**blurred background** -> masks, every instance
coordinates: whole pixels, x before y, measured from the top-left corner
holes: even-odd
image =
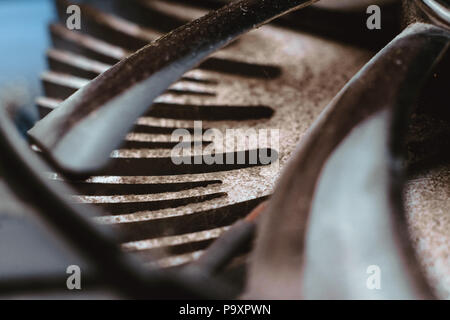
[[[0,88],[9,87],[13,85],[25,86],[33,97],[37,96],[41,91],[41,85],[39,79],[39,75],[46,68],[45,52],[49,45],[50,41],[47,26],[54,16],[54,7],[51,0],[0,0],[0,55],[1,59],[0,66]]]

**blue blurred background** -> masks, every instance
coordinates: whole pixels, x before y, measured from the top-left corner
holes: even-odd
[[[45,51],[49,46],[50,41],[47,29],[48,23],[52,21],[55,16],[53,9],[53,5],[51,0],[0,0],[0,88],[7,86],[22,85],[27,87],[32,97],[36,97],[41,91],[41,85],[39,79],[39,75],[46,67]]]

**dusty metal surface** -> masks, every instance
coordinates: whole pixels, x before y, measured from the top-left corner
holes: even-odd
[[[239,169],[231,165],[196,165],[174,166],[170,158],[170,148],[163,148],[143,146],[139,148],[123,148],[115,151],[107,176],[96,176],[87,180],[87,184],[96,184],[90,189],[101,190],[103,184],[117,184],[117,190],[105,196],[82,194],[76,198],[85,203],[94,203],[105,210],[105,216],[96,219],[102,223],[111,224],[125,232],[125,249],[143,253],[146,258],[149,252],[166,251],[184,254],[202,248],[223,231],[222,226],[226,226],[247,213],[255,205],[270,194],[281,169],[304,132],[333,96],[370,56],[370,52],[318,38],[303,33],[270,26],[266,26],[243,37],[238,42],[213,56],[221,61],[233,61],[238,64],[226,72],[214,71],[221,63],[211,64],[211,70],[195,69],[184,76],[196,79],[207,79],[211,83],[193,83],[188,81],[188,85],[215,93],[211,96],[166,93],[156,100],[166,112],[159,116],[154,108],[148,116],[141,117],[135,130],[127,136],[127,143],[169,141],[171,132],[174,128],[194,128],[194,121],[187,119],[203,120],[203,128],[214,128],[226,135],[226,129],[280,129],[279,164],[272,166],[255,166]],[[37,100],[42,111],[55,108],[59,102],[51,99],[62,99],[88,81],[79,78],[83,73],[77,72],[75,78],[68,75],[46,73],[44,77],[47,98]],[[56,50],[49,51],[50,61],[76,65],[76,71],[95,70],[99,72],[108,67],[91,58],[69,59],[78,50],[55,41]],[[155,186],[150,194],[128,195],[124,186],[130,184],[136,186]],[[222,120],[221,112],[202,112],[205,107],[217,109],[226,109],[227,121]],[[242,151],[232,147],[232,141],[224,141],[224,152]],[[177,254],[173,254],[173,265],[189,261],[193,256],[178,259]],[[61,64],[51,63],[50,67],[60,73],[75,70],[60,68]],[[183,190],[169,192],[173,185],[187,183]],[[175,105],[192,110],[187,113],[180,113],[170,105]],[[255,117],[259,114],[256,120],[245,119],[246,110]],[[69,39],[75,32],[60,28]],[[128,48],[123,49],[113,44],[114,52],[126,52]],[[211,184],[199,187],[191,184],[196,182]],[[266,68],[269,72],[268,77],[260,77]],[[197,16],[203,12],[197,9],[193,11]],[[81,59],[88,64],[78,63]],[[279,70],[275,74],[270,70]]]
[[[97,172],[106,165],[110,153],[118,144],[139,116],[143,115],[155,98],[164,92],[166,88],[178,79],[186,72],[201,63],[207,56],[224,47],[241,35],[270,21],[283,14],[313,4],[313,0],[266,1],[242,0],[233,2],[194,21],[186,24],[152,42],[110,68],[74,94],[68,99],[61,103],[59,108],[37,123],[29,132],[30,138],[43,149],[43,153],[62,171],[75,175],[85,175]],[[77,148],[78,153],[69,155],[73,147]],[[92,16],[92,19],[104,20],[103,16]],[[127,111],[123,112],[123,104],[127,104]],[[66,7],[71,2],[63,2]]]
[[[355,214],[338,220],[344,220],[344,226],[354,219],[360,219],[361,226],[355,226],[354,239],[358,238],[358,231],[371,226],[379,225],[371,239],[368,231],[363,233],[368,239],[352,240],[356,243],[376,243],[375,252],[386,242],[382,255],[388,255],[386,248],[400,247],[400,251],[389,256],[371,257],[381,265],[387,260],[391,266],[383,268],[385,275],[392,271],[391,278],[399,280],[398,272],[408,275],[414,289],[394,293],[402,286],[394,286],[393,291],[386,290],[382,293],[387,297],[425,297],[429,294],[419,271],[406,234],[401,212],[398,208],[401,198],[393,191],[400,182],[396,172],[401,135],[401,129],[392,118],[393,123],[380,130],[379,136],[392,129],[394,138],[386,138],[386,151],[379,150],[375,153],[386,159],[384,166],[380,165],[375,169],[362,167],[345,175],[345,165],[334,165],[334,177],[326,179],[323,170],[324,164],[333,160],[332,151],[339,150],[341,142],[361,122],[386,108],[395,115],[413,104],[433,67],[446,51],[450,42],[450,35],[442,29],[423,24],[416,24],[405,30],[363,68],[334,99],[309,131],[279,182],[260,229],[260,239],[255,250],[250,283],[250,295],[261,297],[299,298],[303,295],[309,297],[310,291],[302,289],[302,275],[315,256],[322,252],[322,266],[340,263],[348,276],[341,274],[346,279],[357,272],[357,258],[348,259],[354,263],[346,266],[346,260],[339,261],[339,255],[327,261],[326,249],[320,250],[320,245],[334,247],[341,239],[342,254],[358,251],[345,241],[345,237],[351,237],[352,230],[344,227],[340,230],[338,222],[334,223],[330,233],[335,235],[335,241],[327,242],[314,237],[312,253],[305,252],[307,233],[311,229],[322,235],[326,232],[329,219],[319,218],[327,212],[340,211]],[[333,201],[333,193],[320,197],[320,188],[316,184],[321,174],[327,189],[331,186],[333,180],[348,179],[348,182],[341,182],[336,193],[343,192],[336,200],[335,205],[327,206],[326,201]],[[364,283],[350,281],[345,283],[349,288],[346,294],[344,288],[338,291],[341,297],[354,298],[362,296],[367,289]],[[371,210],[381,218],[383,213],[389,222],[383,228],[389,228],[394,237],[389,239],[379,230],[383,223],[372,221],[371,215],[364,221],[363,216]],[[364,170],[388,174],[385,182],[380,182],[381,178],[359,178]],[[316,275],[314,285],[309,285],[310,289],[327,287],[325,277]],[[356,154],[362,151],[370,155],[370,148],[362,145],[350,147],[348,152]],[[333,293],[326,290],[321,295],[312,294],[317,298],[333,297]],[[358,257],[371,256],[370,249],[360,249]],[[356,208],[358,199],[366,199],[360,213]],[[361,155],[358,161],[370,163],[375,156],[366,158]],[[382,203],[381,194],[387,198],[385,208],[377,207]],[[359,179],[366,182],[357,187],[352,187]],[[368,199],[365,195],[365,183],[370,190]],[[328,282],[331,288],[339,288],[339,284]],[[319,208],[319,212],[313,211],[316,200]],[[389,83],[386,87],[381,85],[382,80]],[[377,138],[373,131],[374,147]],[[282,267],[277,261],[285,261]],[[402,117],[407,117],[408,113],[403,112]],[[386,74],[386,70],[390,70],[392,75]],[[283,271],[275,273],[281,266]],[[376,186],[384,183],[384,187]]]
[[[448,157],[438,152],[448,135],[448,121],[435,115],[414,114],[408,135],[409,178],[404,191],[404,213],[399,193],[389,197],[391,163],[384,162],[390,155],[391,114],[377,111],[386,107],[398,88],[401,93],[400,77],[423,79],[422,75],[407,73],[417,57],[439,51],[427,32],[395,48],[394,54],[380,65],[366,67],[365,80],[354,80],[347,95],[341,93],[331,105],[341,102],[342,112],[357,108],[333,122],[330,111],[322,113],[326,105],[375,53],[362,47],[377,47],[396,30],[391,20],[387,33],[367,38],[367,32],[359,33],[348,42],[342,39],[361,18],[356,7],[344,3],[328,12],[330,2],[309,11],[299,12],[251,32],[207,59],[195,69],[183,74],[152,103],[151,99],[142,104],[148,108],[109,159],[110,165],[101,173],[86,180],[70,181],[54,171],[46,175],[56,189],[69,183],[78,193],[69,199],[82,210],[92,207],[90,219],[119,231],[121,249],[138,257],[145,269],[185,270],[197,277],[220,272],[234,255],[240,255],[220,275],[241,289],[248,279],[246,298],[400,298],[449,297],[448,200]],[[91,81],[118,62],[125,68],[133,52],[172,29],[202,15],[222,1],[204,0],[195,5],[187,1],[114,0],[110,6],[83,5],[83,26],[81,32],[71,31],[64,27],[65,9],[72,2],[57,0],[61,22],[50,25],[53,46],[48,52],[49,71],[41,76],[45,95],[36,101],[42,118],[59,107],[62,102],[79,89],[106,77]],[[247,155],[254,148],[250,142],[235,147],[233,137],[226,137],[226,129],[253,130],[278,130],[279,143],[264,142],[256,147],[260,150],[274,149],[272,164],[173,164],[171,152],[177,143],[171,136],[174,129],[182,129],[200,147],[187,157],[193,160],[209,154]],[[262,216],[254,253],[250,257],[249,273],[245,274],[246,256],[253,226],[238,237],[240,224],[232,225],[275,192],[275,196]],[[361,284],[367,275],[356,271],[375,259],[381,259],[389,284],[382,293],[368,291]],[[232,247],[218,254],[217,249],[228,240],[247,243],[242,252]],[[408,8],[407,21],[429,21],[414,8]],[[330,26],[320,25],[316,33],[309,30],[318,16],[328,20]],[[225,138],[224,143],[202,134],[210,128]],[[378,83],[391,76],[385,68],[394,71],[388,89]],[[336,278],[325,267],[336,264],[341,276]],[[320,130],[324,120],[332,127],[340,132]],[[213,267],[203,275],[198,272],[202,263]],[[120,114],[129,108],[130,103],[120,103]],[[408,225],[398,216],[391,215],[406,213]],[[209,245],[227,231],[227,235],[213,246]],[[360,126],[344,138],[355,123]],[[71,146],[68,158],[79,149]],[[429,30],[433,37],[443,31]],[[430,164],[427,157],[441,161]],[[355,179],[342,178],[345,172]],[[200,119],[203,127],[195,130]],[[437,69],[446,71],[446,63]],[[435,73],[435,79],[440,80],[441,73]],[[302,162],[301,171],[294,167]],[[85,101],[96,101],[97,95]],[[294,186],[285,187],[291,179]],[[284,176],[276,187],[283,170]],[[34,145],[33,150],[43,153]]]

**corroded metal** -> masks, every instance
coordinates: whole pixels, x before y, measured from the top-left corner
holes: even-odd
[[[249,295],[260,298],[298,298],[303,297],[328,298],[339,297],[354,298],[365,295],[367,288],[356,279],[351,283],[345,283],[346,289],[338,290],[338,276],[334,282],[316,270],[311,273],[304,270],[318,259],[322,265],[344,264],[343,273],[355,274],[358,264],[345,264],[349,260],[332,255],[335,245],[339,244],[344,252],[353,252],[361,257],[371,256],[371,252],[365,253],[362,244],[359,252],[344,240],[347,235],[357,240],[359,231],[372,225],[383,225],[373,221],[371,216],[352,232],[343,225],[341,229],[337,221],[330,230],[335,241],[321,241],[317,235],[311,239],[313,252],[305,252],[308,228],[326,233],[328,220],[321,217],[331,210],[323,201],[333,201],[333,196],[328,193],[328,200],[323,199],[317,184],[325,163],[333,161],[332,153],[337,153],[344,139],[352,130],[366,119],[374,118],[384,110],[394,114],[394,121],[390,120],[392,116],[381,116],[387,124],[379,134],[383,147],[374,154],[382,155],[378,169],[384,171],[387,180],[375,179],[365,181],[374,189],[368,198],[364,196],[364,188],[354,186],[357,174],[350,169],[342,179],[349,179],[349,183],[342,183],[340,190],[348,193],[340,195],[335,204],[347,209],[345,219],[357,219],[364,214],[351,211],[354,206],[353,197],[366,199],[367,211],[380,205],[380,195],[392,195],[385,198],[386,204],[377,214],[381,220],[383,214],[386,220],[385,228],[390,228],[389,237],[385,237],[379,228],[371,238],[369,231],[361,233],[357,243],[374,241],[378,249],[374,249],[379,261],[389,261],[390,265],[383,272],[392,272],[391,281],[397,281],[384,296],[391,298],[422,298],[431,296],[414,258],[401,213],[401,200],[398,182],[398,171],[399,135],[405,129],[398,124],[404,122],[409,114],[406,110],[412,106],[433,67],[447,51],[450,41],[450,34],[443,29],[425,24],[417,24],[409,27],[365,66],[334,99],[310,129],[279,182],[262,224],[251,271]],[[363,146],[356,142],[354,148],[348,147],[346,153],[358,152]],[[333,180],[325,175],[320,178],[325,180],[328,188]],[[394,132],[387,138],[383,136],[389,128]],[[329,284],[330,289],[319,292],[316,288],[326,288]],[[325,252],[321,258],[316,258],[320,251]],[[331,247],[320,250],[320,244]],[[361,167],[371,173],[375,169]],[[305,271],[305,277],[313,276],[305,280],[301,277]],[[400,250],[389,255],[389,250]],[[376,259],[374,256],[363,264]],[[318,209],[312,208],[316,201]],[[340,171],[344,165],[335,169]]]
[[[329,35],[333,40],[310,37],[301,27],[328,16],[334,20],[325,29],[333,29],[334,23],[359,15],[348,14],[345,2],[339,11],[313,7],[312,14],[300,12],[278,22],[285,26],[295,22],[295,31],[266,26],[245,36],[184,75],[147,107],[109,158],[110,165],[100,175],[84,180],[68,180],[57,168],[43,167],[27,170],[27,165],[41,162],[28,151],[20,156],[28,161],[3,159],[12,174],[18,165],[26,168],[18,182],[9,174],[15,190],[28,194],[27,200],[40,208],[42,214],[101,270],[108,262],[118,266],[105,277],[92,274],[87,278],[88,286],[109,283],[121,294],[133,297],[176,297],[175,291],[189,297],[217,297],[217,290],[230,294],[213,276],[219,272],[235,286],[243,286],[245,264],[250,260],[248,298],[427,298],[432,296],[409,241],[400,194],[403,187],[399,166],[407,115],[434,62],[440,60],[446,49],[449,37],[442,29],[416,25],[376,56],[341,92],[321,114],[322,109],[342,86],[371,55],[368,51],[337,43],[332,31]],[[41,117],[58,110],[62,101],[123,59],[128,60],[133,51],[167,31],[203,14],[200,6],[215,7],[223,1],[201,0],[193,4],[189,1],[111,0],[108,13],[83,4],[84,18],[81,33],[68,30],[60,24],[52,24],[51,31],[54,48],[47,51],[50,70],[42,76],[46,96],[37,100]],[[202,132],[211,127],[225,133],[229,128],[280,129],[279,168],[283,170],[299,140],[300,146],[287,167],[259,229],[255,253],[247,258],[255,229],[254,223],[237,222],[270,195],[280,172],[259,164],[239,167],[235,165],[173,164],[170,153],[175,144],[170,137],[173,130],[184,128],[203,149],[215,144],[206,137],[195,134],[194,120],[203,120]],[[447,205],[441,198],[448,174],[440,171],[432,180],[436,196],[428,194],[423,180],[410,182],[407,189],[407,208],[420,218],[411,217],[415,237],[420,236],[421,245],[415,248],[430,271],[445,268],[446,245],[436,245],[447,239],[445,217],[438,213]],[[146,271],[128,264],[129,255],[124,255],[107,239],[92,248],[89,241],[100,236],[94,233],[88,240],[76,231],[84,228],[76,220],[76,214],[82,214],[90,232],[100,223],[119,231],[120,248],[137,256],[145,263]],[[37,278],[33,276],[0,282],[3,292],[23,290],[30,287],[57,288],[60,277]],[[383,272],[383,292],[367,291],[365,267],[379,262]],[[430,85],[440,89],[447,64],[440,64]],[[448,271],[440,271],[431,277],[446,295],[445,281]],[[56,0],[61,21],[65,18],[65,7],[72,1]],[[228,148],[228,141],[224,153],[249,154],[248,145],[243,149]],[[128,283],[114,280],[118,273],[127,274]],[[361,34],[356,37],[359,46],[376,38],[363,39]],[[55,171],[37,179],[34,171]],[[351,29],[351,21],[338,32],[345,34]],[[139,278],[149,270],[151,275],[145,282]],[[390,25],[383,37],[397,30]],[[58,190],[72,197],[61,199]],[[425,12],[420,21],[431,22]],[[422,138],[422,128],[418,126],[418,140]],[[32,145],[34,151],[42,155],[42,150]],[[413,141],[424,149],[423,141]],[[121,115],[129,104],[122,104]],[[32,182],[22,187],[21,180]],[[432,223],[439,217],[438,227]],[[334,270],[323,269],[331,264]],[[417,6],[413,16],[418,19]]]
[[[312,0],[261,1],[255,0],[245,0],[232,3],[225,7],[207,15],[164,36],[119,63],[98,77],[61,104],[59,108],[38,123],[29,132],[31,138],[44,150],[44,154],[62,170],[72,174],[89,174],[107,165],[110,153],[133,125],[137,118],[147,110],[149,103],[162,93],[167,87],[178,79],[187,71],[197,65],[210,54],[226,45],[240,35],[269,21],[286,12],[311,4]],[[122,112],[124,102],[128,105],[126,114]],[[75,147],[78,151],[75,155],[70,152]]]
[[[85,204],[93,203],[105,212],[98,220],[124,232],[124,247],[150,261],[156,256],[163,258],[166,266],[186,263],[192,259],[192,250],[201,251],[235,221],[246,214],[269,195],[279,171],[271,171],[264,166],[248,166],[241,168],[231,165],[174,165],[170,159],[171,133],[178,128],[186,128],[193,134],[194,120],[203,120],[203,129],[214,128],[225,134],[227,129],[280,129],[279,168],[283,167],[302,134],[328,101],[351,76],[370,56],[369,52],[337,45],[331,41],[310,38],[275,27],[267,26],[246,36],[239,42],[215,55],[216,61],[235,61],[240,71],[201,68],[187,72],[179,83],[193,83],[192,79],[198,80],[195,86],[215,93],[214,96],[175,95],[169,92],[160,97],[128,135],[119,150],[115,151],[108,168],[102,175],[71,183],[81,194],[75,198]],[[92,54],[88,60],[78,49],[84,44],[80,41],[77,46],[49,50],[50,70],[55,71],[52,83],[59,79],[91,78],[96,72],[104,71],[111,66],[97,62]],[[57,108],[63,98],[67,97],[67,85],[48,87],[47,97],[37,100],[42,116]],[[77,34],[78,38],[90,36],[90,43],[100,42],[89,33]],[[326,92],[317,93],[317,85],[326,83]],[[323,49],[324,53],[319,61],[312,53]],[[286,50],[286,42],[300,50],[293,52]],[[227,141],[226,152],[237,152]],[[293,90],[297,83],[303,83],[303,90]],[[43,76],[44,84],[49,83],[48,72]],[[58,175],[55,182],[62,183],[62,177]],[[276,68],[278,76],[270,76]],[[177,189],[179,185],[185,185],[184,189]],[[254,76],[267,73],[266,77]],[[72,92],[80,87],[72,87]],[[77,78],[68,75],[73,73]]]

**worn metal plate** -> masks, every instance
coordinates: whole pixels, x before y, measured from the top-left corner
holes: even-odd
[[[251,208],[269,195],[277,177],[301,137],[323,108],[345,83],[371,56],[372,52],[316,37],[303,32],[267,25],[243,37],[237,42],[213,56],[214,60],[208,67],[192,70],[174,87],[212,93],[208,95],[168,92],[157,99],[158,106],[147,115],[138,119],[138,126],[128,135],[125,146],[113,153],[110,166],[105,175],[93,177],[82,183],[75,183],[82,194],[75,199],[84,203],[92,203],[104,209],[105,215],[95,219],[102,223],[111,224],[125,233],[124,249],[139,252],[147,261],[152,254],[168,254],[162,262],[165,267],[183,264],[193,259],[232,222],[249,212]],[[214,128],[226,136],[226,129],[272,129],[279,130],[279,147],[274,146],[278,154],[279,163],[269,166],[254,165],[241,168],[231,165],[214,165],[198,164],[174,166],[170,158],[170,147],[158,147],[158,142],[170,142],[172,129],[181,128],[194,129],[194,120],[202,120],[203,129]],[[61,27],[52,27],[52,31],[59,30],[54,39],[55,50],[49,51],[50,67],[54,73],[48,73],[43,76],[46,98],[37,100],[43,115],[74,91],[82,86],[97,73],[106,69],[108,61],[81,49],[87,41],[80,37],[94,37],[92,32],[76,33]],[[159,11],[187,19],[192,19],[205,12],[195,7],[185,11],[186,6],[153,1],[149,12]],[[108,37],[111,28],[107,28],[101,40],[106,41],[111,48],[108,52],[126,53],[132,48],[123,48]],[[225,153],[249,150],[248,144],[238,149],[225,139],[223,149]],[[115,25],[116,17],[110,14],[106,17]],[[191,78],[210,81],[192,82]],[[89,78],[89,69],[94,74]],[[71,58],[76,53],[77,59]]]

